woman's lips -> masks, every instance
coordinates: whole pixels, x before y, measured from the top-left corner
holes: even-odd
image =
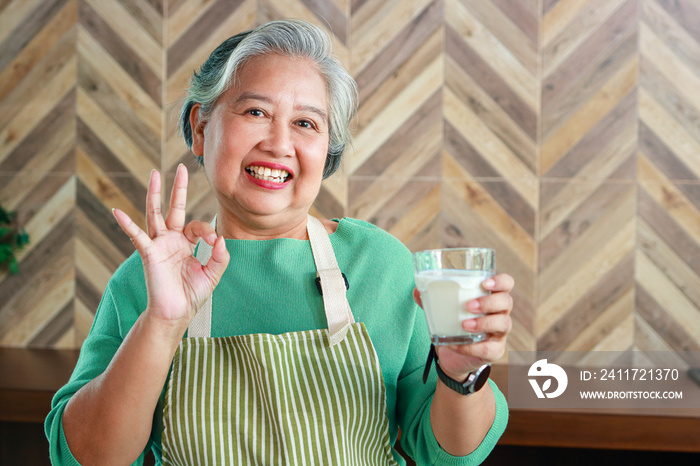
[[[245,171],[251,181],[257,185],[269,189],[283,189],[293,177],[293,173],[289,168],[282,165],[266,162],[256,162],[246,167]]]

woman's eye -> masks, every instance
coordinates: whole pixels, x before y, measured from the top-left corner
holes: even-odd
[[[260,117],[264,116],[264,114],[262,110],[258,109],[250,109],[246,112],[249,114],[256,117]]]
[[[315,127],[313,123],[307,120],[299,120],[297,123],[297,125],[303,128],[305,128],[314,129]]]

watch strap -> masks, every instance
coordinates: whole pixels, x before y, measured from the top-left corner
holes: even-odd
[[[449,377],[440,367],[435,347],[432,343],[431,345],[423,375],[423,383],[426,383],[433,361],[435,361],[436,370],[439,378],[447,387],[463,395],[469,395],[479,390],[484,386],[488,379],[491,369],[490,365],[481,366],[478,370],[470,373],[465,382],[460,382]]]

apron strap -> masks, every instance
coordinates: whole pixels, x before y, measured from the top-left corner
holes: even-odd
[[[345,282],[340,270],[328,235],[322,223],[317,218],[308,215],[307,228],[317,273],[320,278],[325,312],[328,324],[330,347],[342,341],[346,335],[350,325],[354,323],[354,317],[347,300]],[[211,337],[212,296],[211,295],[198,311],[189,325],[188,332],[188,337]],[[206,264],[211,256],[212,247],[200,238],[195,256],[202,265]],[[211,224],[216,228],[216,216]]]
[[[345,281],[339,268],[329,237],[323,224],[317,219],[309,215],[308,219],[307,228],[318,275],[320,278],[325,311],[328,323],[329,339],[330,346],[334,346],[345,338],[350,325],[354,323],[354,318],[347,300],[346,293]]]

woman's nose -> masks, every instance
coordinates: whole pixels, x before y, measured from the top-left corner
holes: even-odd
[[[283,156],[292,155],[294,151],[292,141],[291,128],[286,124],[272,121],[268,128],[268,131],[262,142],[260,143],[261,149],[274,155],[282,157]]]

